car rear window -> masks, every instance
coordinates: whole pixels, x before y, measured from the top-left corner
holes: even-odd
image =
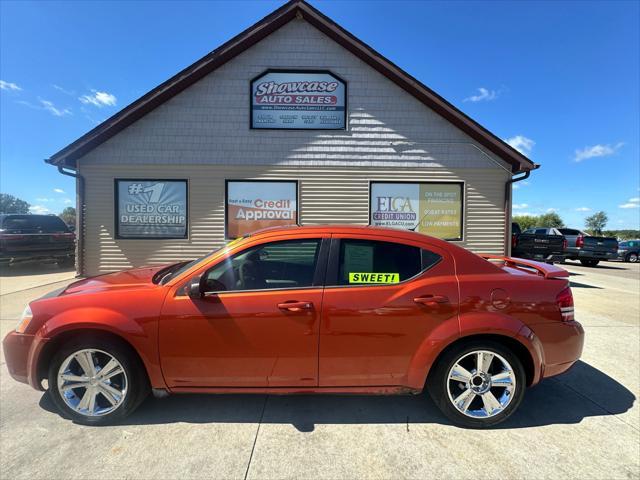
[[[22,233],[57,233],[69,231],[66,225],[59,217],[52,215],[17,215],[13,216],[5,217],[2,224],[2,229],[9,232]]]
[[[574,229],[570,229],[562,228],[557,230],[564,235],[580,235],[580,231]]]
[[[398,243],[377,241],[343,239],[340,243],[340,250],[337,285],[356,285],[389,284],[398,283],[415,276],[422,271],[438,263],[442,259],[439,255],[427,250],[412,246]]]

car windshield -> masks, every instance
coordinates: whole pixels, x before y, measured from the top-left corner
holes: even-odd
[[[629,242],[620,242],[619,245],[621,247],[625,247],[629,246]]]
[[[158,272],[154,278],[153,281],[162,285],[166,284],[169,280],[181,274],[203,260],[218,252],[235,244],[246,237],[242,237],[231,241],[219,248],[213,250],[207,254],[194,260],[176,263]]]

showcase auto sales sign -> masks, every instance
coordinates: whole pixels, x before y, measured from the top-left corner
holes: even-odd
[[[344,82],[329,72],[303,71],[268,71],[251,82],[251,127],[255,129],[345,129],[346,87]]]

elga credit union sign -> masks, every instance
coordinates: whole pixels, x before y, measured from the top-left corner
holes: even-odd
[[[251,81],[251,128],[258,129],[345,129],[346,120],[346,83],[328,71],[282,71],[270,70]]]
[[[297,181],[258,181],[254,180],[240,181],[228,180],[226,190],[226,238],[233,239],[258,230],[271,227],[293,225],[297,224],[298,219],[297,206]]]
[[[187,238],[187,180],[125,180],[117,179],[115,183],[116,193],[116,237],[121,238],[140,238],[144,239],[161,238]]]
[[[437,183],[433,182],[413,183],[395,183],[371,182],[371,188],[370,221],[371,225],[414,230],[424,234],[447,240],[462,240],[463,183]]]

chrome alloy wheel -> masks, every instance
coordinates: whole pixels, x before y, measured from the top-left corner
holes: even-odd
[[[475,418],[488,418],[497,415],[505,409],[511,401],[516,387],[516,377],[512,367],[503,357],[493,352],[482,350],[467,353],[457,360],[449,371],[447,379],[447,391],[450,400],[457,410],[467,416]]]
[[[128,381],[124,368],[116,358],[104,351],[95,349],[84,349],[73,353],[64,360],[59,368],[57,386],[61,397],[68,407],[80,414],[87,416],[99,416],[108,414],[117,409],[123,402],[127,394]]]

